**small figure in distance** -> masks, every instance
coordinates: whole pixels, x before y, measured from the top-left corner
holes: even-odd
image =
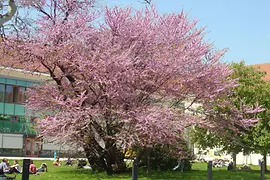
[[[42,163],[40,167],[37,171],[38,172],[48,172],[48,168],[46,163]]]
[[[53,163],[53,166],[61,166],[61,164],[59,158],[60,157],[56,157],[56,159]]]
[[[227,169],[228,171],[232,171],[233,169],[233,162],[231,161],[228,166]]]
[[[72,165],[72,161],[70,157],[69,156],[65,164],[67,166]]]

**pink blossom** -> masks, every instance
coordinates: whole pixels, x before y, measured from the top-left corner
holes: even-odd
[[[175,144],[179,140],[183,140],[183,130],[193,125],[198,125],[221,130],[225,127],[235,130],[236,125],[245,126],[245,122],[250,125],[254,122],[238,116],[239,109],[233,109],[234,116],[219,115],[222,119],[218,120],[214,118],[205,119],[197,114],[186,114],[178,108],[167,105],[172,101],[189,102],[193,101],[202,105],[206,114],[215,114],[212,103],[219,97],[230,93],[232,87],[236,86],[235,80],[230,79],[231,71],[228,65],[219,60],[226,50],[212,51],[212,45],[204,41],[204,28],[200,29],[195,28],[197,21],[190,21],[186,13],[163,15],[158,14],[154,7],[143,10],[134,10],[130,8],[106,8],[103,13],[91,7],[94,1],[76,1],[39,1],[39,6],[48,11],[48,13],[41,13],[37,22],[37,28],[32,32],[34,36],[21,36],[19,41],[10,37],[3,45],[3,51],[9,52],[12,50],[10,61],[15,65],[20,65],[26,70],[44,71],[50,74],[52,80],[33,87],[28,93],[27,108],[39,114],[38,128],[41,136],[55,137],[63,141],[81,144],[89,143],[89,137],[93,135],[96,141],[108,144],[113,140],[119,147],[124,148],[132,146],[150,146],[156,144]],[[35,1],[21,1],[25,5],[34,8]],[[54,2],[58,2],[57,7],[50,6]],[[97,19],[103,19],[98,24]],[[65,2],[69,2],[68,6]]]

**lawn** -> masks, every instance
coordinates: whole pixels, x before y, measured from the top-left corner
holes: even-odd
[[[46,162],[48,166],[48,172],[40,175],[30,175],[30,180],[46,180],[50,179],[61,180],[114,180],[131,180],[131,173],[112,175],[114,176],[108,176],[104,173],[95,173],[90,170],[83,169],[79,170],[71,166],[67,166],[53,167],[52,165],[52,161],[34,161],[34,162],[38,168],[42,162]],[[167,171],[151,171],[148,178],[144,170],[140,170],[139,175],[139,180],[175,180],[179,179],[184,180],[198,180],[207,179],[207,170],[206,172],[207,164],[205,163],[193,163],[193,170],[189,172],[185,172],[183,173],[179,172]],[[256,180],[260,179],[260,175],[259,166],[251,166],[252,171],[227,171],[226,168],[213,168],[213,180]],[[266,174],[266,178],[270,179],[270,174]],[[21,179],[21,175],[19,174],[16,179]],[[18,162],[22,165],[22,160]]]

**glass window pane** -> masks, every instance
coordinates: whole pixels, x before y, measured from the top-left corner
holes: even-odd
[[[18,103],[19,97],[19,87],[13,87],[13,103]]]
[[[13,86],[7,85],[6,85],[5,100],[6,103],[13,103]]]
[[[0,84],[0,102],[4,102],[5,89],[5,85],[4,84]]]
[[[19,87],[18,101],[18,103],[24,103],[25,101],[25,87]]]

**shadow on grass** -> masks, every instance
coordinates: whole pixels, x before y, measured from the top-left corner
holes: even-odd
[[[150,175],[150,178],[154,180],[154,179],[159,180],[171,179],[191,180],[198,180],[207,179],[207,171],[197,170],[191,170],[193,171],[185,172],[166,172],[154,173]],[[213,172],[213,179],[216,180],[256,180],[260,179],[260,171],[255,170],[251,171],[234,171],[220,170],[216,170],[214,171]]]
[[[151,171],[149,177],[147,177],[146,172],[140,169],[139,174],[139,179],[152,180],[175,180],[179,179],[184,180],[198,180],[207,179],[207,172],[203,170],[194,170],[187,172],[164,171]],[[213,179],[216,180],[256,180],[260,179],[260,171],[256,170],[248,171],[229,171],[222,169],[218,170],[214,170],[213,173]],[[78,170],[72,169],[74,170],[64,170],[64,169],[58,172],[72,175],[77,174],[78,174],[86,176],[90,179],[100,180],[109,179],[107,180],[118,179],[131,179],[131,173],[116,174],[109,176],[105,173],[96,173],[91,170],[80,169]],[[269,178],[270,178],[269,174],[265,175]]]
[[[63,169],[58,171],[61,174],[72,175],[76,174],[86,176],[90,179],[92,178],[96,180],[113,179],[129,179],[131,178],[131,174],[129,173],[114,174],[110,176],[108,175],[104,172],[95,172],[89,169]]]

